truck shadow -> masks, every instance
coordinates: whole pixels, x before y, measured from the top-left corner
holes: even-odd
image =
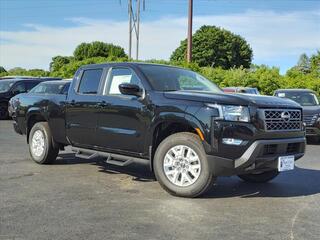
[[[59,156],[55,162],[54,165],[75,164],[90,164],[94,165],[98,167],[98,171],[101,172],[108,174],[124,174],[132,176],[134,181],[149,182],[156,181],[153,173],[150,171],[148,166],[141,165],[139,164],[135,164],[135,163],[129,166],[124,167],[114,166],[116,165],[107,164],[102,158],[86,159],[77,158],[74,153],[60,153]]]
[[[315,170],[296,167],[294,171],[282,173],[276,178],[272,181],[268,183],[249,183],[243,181],[237,177],[224,177],[218,178],[217,182],[214,187],[203,196],[203,198],[218,198],[239,197],[243,198],[264,197],[279,197],[283,198],[288,197],[294,197],[314,195],[320,193],[320,170]]]
[[[320,145],[320,141],[316,139],[311,138],[307,138],[307,144],[310,145]]]
[[[212,188],[204,195],[200,197],[201,199],[216,198],[224,198],[239,197],[243,198],[266,197],[281,197],[279,198],[306,196],[318,194],[320,193],[320,170],[300,168],[301,167],[296,167],[294,171],[286,172],[282,173],[271,182],[259,184],[245,182],[237,177],[220,177]],[[54,164],[56,165],[65,164],[91,164],[98,167],[98,171],[107,174],[125,174],[131,176],[133,181],[146,182],[152,182],[156,181],[153,173],[151,173],[148,166],[136,164],[124,167],[115,166],[106,163],[100,158],[91,159],[91,160],[76,158],[73,153],[62,153]]]

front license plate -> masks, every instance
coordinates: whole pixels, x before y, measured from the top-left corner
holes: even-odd
[[[295,161],[294,156],[282,156],[278,158],[278,171],[280,172],[284,171],[293,170],[294,168]]]

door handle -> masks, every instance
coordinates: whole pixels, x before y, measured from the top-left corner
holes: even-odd
[[[99,102],[97,103],[97,107],[105,107],[109,105],[109,104],[104,101]]]

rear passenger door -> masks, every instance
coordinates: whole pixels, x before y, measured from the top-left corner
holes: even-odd
[[[66,110],[66,126],[67,136],[73,145],[81,147],[91,146],[95,146],[96,130],[98,114],[97,112],[98,108],[97,105],[99,98],[98,96],[101,94],[100,86],[102,81],[104,71],[103,68],[97,68],[93,69],[86,69],[81,72],[79,78],[77,82],[73,87],[72,91],[69,91],[69,93]]]

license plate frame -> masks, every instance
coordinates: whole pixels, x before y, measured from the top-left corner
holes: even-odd
[[[290,156],[280,156],[278,159],[278,171],[281,172],[287,171],[294,170],[295,164],[295,157],[292,155],[288,155]]]

